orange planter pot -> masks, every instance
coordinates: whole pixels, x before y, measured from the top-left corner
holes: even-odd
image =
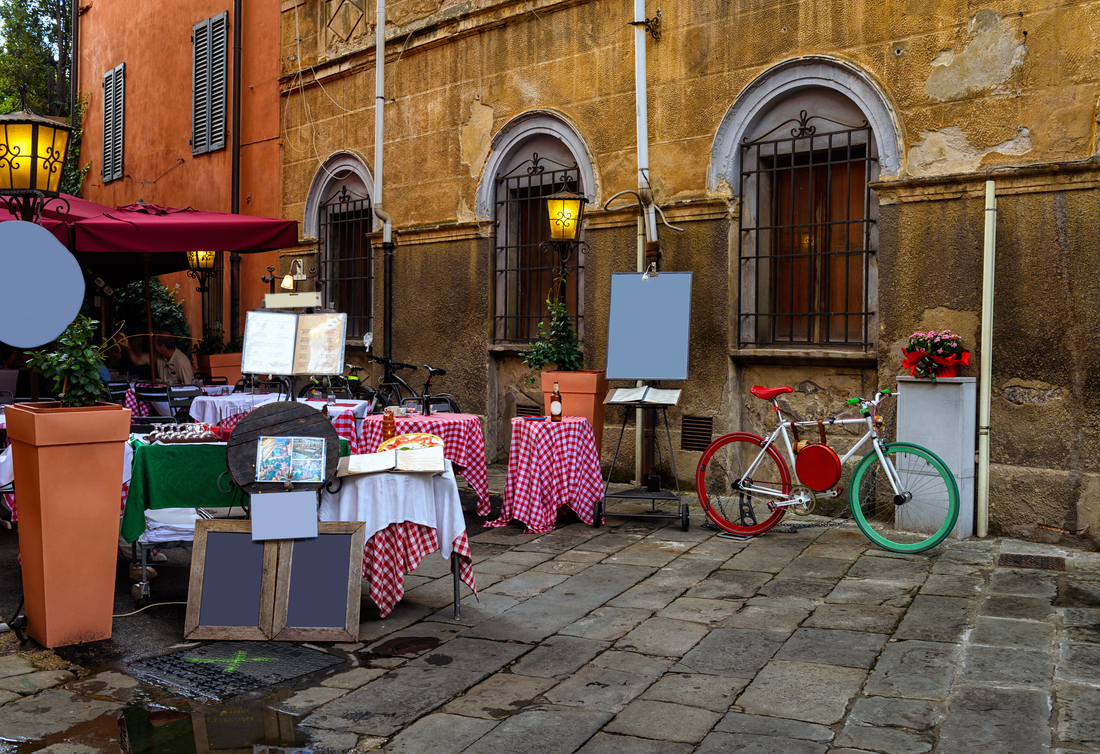
[[[541,373],[541,386],[544,397],[545,410],[549,416],[550,397],[554,388],[554,382],[558,382],[563,404],[563,416],[584,416],[593,427],[597,448],[602,446],[603,431],[605,408],[603,404],[608,388],[604,370],[581,370],[573,372],[547,371]]]
[[[124,446],[129,435],[130,411],[119,405],[102,403],[82,408],[61,408],[58,402],[16,404],[7,407],[7,433],[12,442],[13,462],[19,517],[18,526],[28,634],[47,648],[111,638]]]
[[[225,377],[230,385],[233,385],[242,378],[241,366],[242,358],[242,353],[228,353],[224,354],[201,354],[196,356],[199,372],[214,377]]]

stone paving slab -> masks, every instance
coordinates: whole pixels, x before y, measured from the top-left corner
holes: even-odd
[[[1055,627],[1047,623],[980,616],[976,618],[974,627],[969,636],[969,643],[1001,647],[1011,647],[1041,649],[1048,648],[1055,635]]]
[[[580,573],[564,580],[546,593],[545,599],[571,605],[580,605],[592,608],[597,607],[613,599],[648,577],[654,572],[652,568],[634,565],[611,565],[606,561],[592,566]]]
[[[551,704],[589,708],[614,713],[621,710],[654,682],[653,677],[591,665],[588,665],[543,695]]]
[[[526,644],[501,642],[462,636],[449,641],[409,662],[405,667],[447,667],[487,673],[492,673],[530,651],[532,647]]]
[[[808,627],[842,629],[888,634],[892,633],[901,619],[904,611],[900,608],[894,608],[885,606],[836,603],[829,603],[819,606],[803,624]]]
[[[562,629],[560,634],[604,641],[613,641],[623,636],[652,615],[652,611],[633,608],[603,607],[596,609],[578,621]]]
[[[789,637],[789,633],[733,628],[721,628],[713,631],[708,635],[674,667],[675,672],[698,673],[727,676],[737,678],[752,678],[767,664]]]
[[[772,573],[747,570],[719,570],[704,581],[686,592],[686,596],[704,599],[744,599],[754,596],[760,588],[773,579]]]
[[[607,725],[606,731],[647,738],[678,742],[695,743],[701,741],[720,718],[721,714],[707,710],[663,702],[644,700],[639,700],[630,704]]]
[[[1058,679],[1096,683],[1100,677],[1100,645],[1076,643],[1066,643],[1062,650],[1062,658],[1058,665],[1057,675]]]
[[[766,630],[787,633],[791,633],[813,613],[809,607],[804,609],[754,605],[747,605],[726,621],[722,626],[728,628],[741,628],[755,630]]]
[[[954,644],[919,641],[889,642],[865,687],[864,693],[871,696],[898,697],[912,699],[941,700],[946,699],[950,691],[961,649]]]
[[[707,627],[694,622],[655,617],[646,621],[616,642],[615,649],[634,651],[649,655],[656,655],[680,658],[710,632]]]
[[[1056,725],[1058,738],[1063,742],[1071,742],[1100,748],[1100,690],[1093,685],[1059,682],[1054,686],[1058,702]]]
[[[923,641],[956,642],[968,627],[970,604],[965,598],[934,596],[921,594],[916,596],[894,634],[894,639],[905,640],[910,639]]]
[[[458,754],[493,729],[499,722],[457,715],[443,714],[432,714],[419,720],[396,736],[393,741],[382,750],[388,754],[422,754],[429,751],[435,754]]]
[[[851,566],[848,561],[829,558],[800,555],[794,559],[778,573],[777,578],[782,579],[798,579],[810,581],[830,581],[834,583],[842,578]]]
[[[839,750],[831,749],[827,745],[804,740],[785,738],[780,736],[724,733],[720,732],[711,732],[696,750],[694,754],[726,754],[733,752],[752,754],[824,754],[829,751],[843,754]],[[865,754],[859,751],[851,754]]]
[[[35,694],[41,691],[55,687],[67,682],[75,677],[71,672],[64,670],[44,670],[17,676],[11,676],[0,679],[0,690],[12,692],[23,696]]]
[[[848,704],[857,695],[867,676],[867,672],[861,669],[777,660],[767,664],[753,680],[737,700],[737,704],[748,714],[770,715],[826,725],[831,725],[843,719]]]
[[[917,592],[918,586],[910,584],[869,579],[865,580],[846,578],[839,582],[826,598],[826,602],[893,606],[904,607],[910,604],[912,596]]]
[[[948,704],[947,718],[940,731],[938,744],[941,751],[964,752],[981,752],[985,754],[1018,754],[1022,752],[1041,752],[1049,749],[1052,742],[1050,719],[1051,704],[1049,694],[1041,690],[1009,689],[968,685],[952,697]]]
[[[567,636],[553,636],[526,654],[512,666],[512,672],[521,675],[554,678],[568,677],[610,646],[610,642]]]
[[[799,628],[790,638],[775,656],[777,660],[797,661],[856,668],[869,669],[873,667],[889,635],[833,629]]]
[[[1051,685],[1054,669],[1054,663],[1049,652],[1015,648],[971,646],[966,648],[964,665],[961,674],[961,682],[977,684],[1019,684],[1035,686],[1047,686]]]
[[[972,597],[982,592],[985,585],[985,579],[980,576],[976,576],[932,573],[920,588],[921,595],[932,595],[962,597]]]
[[[684,673],[669,673],[662,677],[642,694],[642,699],[682,704],[724,713],[729,709],[737,695],[747,684],[747,680],[727,677]]]
[[[4,739],[11,741],[31,741],[64,731],[75,725],[93,720],[105,714],[113,714],[124,706],[119,703],[93,699],[74,693],[55,689],[51,689],[8,703],[0,708],[0,726]]]
[[[0,657],[0,678],[4,678],[28,674],[36,671],[37,669],[31,661],[23,657],[11,655],[10,656]]]
[[[496,720],[503,719],[532,704],[543,694],[558,683],[556,679],[541,678],[530,676],[516,675],[509,672],[500,672],[491,676],[442,708],[444,713]]]
[[[605,725],[613,716],[609,713],[572,707],[546,707],[539,709],[526,709],[506,719],[464,751],[464,754],[500,754],[504,752],[522,752],[526,754],[570,754],[575,751]]]
[[[681,597],[676,600],[666,607],[657,612],[657,617],[701,623],[713,628],[721,626],[740,609],[742,603],[729,600],[700,599],[689,597]]]
[[[689,744],[674,743],[667,741],[658,741],[620,735],[615,735],[599,732],[575,754],[622,754],[627,751],[631,754],[691,754],[693,747]]]
[[[588,614],[588,609],[582,606],[556,604],[530,599],[468,630],[466,636],[503,641],[513,640],[518,642],[534,644],[542,641],[566,626],[576,622]]]

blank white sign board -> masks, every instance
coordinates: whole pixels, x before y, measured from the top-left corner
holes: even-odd
[[[692,272],[663,272],[644,280],[641,273],[616,273],[612,274],[608,337],[606,379],[649,380],[686,380],[688,376],[688,356],[690,324]]]
[[[79,264],[69,250],[49,232],[39,225],[22,221],[0,222],[0,341],[20,349],[36,347],[55,340],[79,314],[85,291],[84,277]]]
[[[281,492],[257,494],[252,495],[251,517],[252,541],[275,539],[280,540],[287,539],[314,538],[318,536],[317,500],[316,493],[311,491]]]

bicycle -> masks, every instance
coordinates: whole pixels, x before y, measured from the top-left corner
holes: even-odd
[[[416,397],[415,390],[396,373],[401,370],[417,370],[416,366],[379,356],[367,355],[368,360],[383,366],[383,374],[377,386],[374,390],[374,402],[371,408],[372,413],[380,413],[385,407],[402,405],[405,397]]]
[[[428,376],[424,384],[420,397],[404,398],[402,404],[406,409],[415,410],[422,410],[425,398],[426,398],[433,412],[446,413],[461,413],[457,401],[457,397],[451,393],[438,393],[433,395],[430,389],[435,376],[446,376],[445,370],[425,364],[424,368],[428,371]]]
[[[359,377],[359,372],[365,368],[351,364],[346,364],[351,373],[347,376],[339,375],[328,377],[312,377],[298,392],[298,398],[308,398],[312,397],[323,399],[330,395],[337,397],[350,398],[358,400],[373,400],[375,391],[369,386],[364,384]]]
[[[880,435],[884,422],[878,414],[878,405],[891,394],[889,390],[879,391],[873,399],[851,398],[846,404],[859,407],[860,417],[832,418],[820,421],[796,421],[785,418],[776,398],[794,389],[753,387],[750,391],[753,396],[772,403],[779,425],[767,438],[746,432],[733,432],[717,438],[705,450],[695,473],[699,501],[711,522],[732,535],[751,536],[761,534],[778,524],[789,508],[803,516],[813,511],[819,498],[837,498],[844,493],[838,484],[844,466],[869,439],[873,448],[857,464],[852,474],[848,505],[859,529],[880,548],[901,553],[919,553],[936,546],[946,538],[957,521],[959,511],[958,488],[950,471],[936,455],[921,446],[904,442],[887,443]],[[825,444],[825,426],[858,424],[865,423],[868,431],[841,457]],[[798,442],[798,427],[819,427],[821,443]],[[781,438],[790,466],[776,446]],[[793,446],[787,428],[794,432]]]

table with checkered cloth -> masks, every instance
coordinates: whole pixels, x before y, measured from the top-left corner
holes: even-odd
[[[529,532],[541,533],[553,530],[558,509],[568,505],[585,523],[594,524],[594,507],[604,496],[604,485],[599,464],[599,455],[591,426],[584,417],[564,417],[562,422],[517,418],[512,419],[511,445],[504,498],[500,517],[486,526],[504,526],[514,519],[527,524]]]
[[[366,537],[363,559],[363,576],[370,580],[370,594],[384,616],[388,615],[404,595],[404,575],[417,567],[425,556],[436,551],[449,560],[453,552],[458,555],[460,579],[477,595],[467,534],[452,463],[448,460],[443,474],[388,472],[341,477],[336,493],[324,490],[318,515],[321,521],[358,521],[363,523]]]
[[[477,514],[486,517],[490,512],[490,507],[484,439],[480,421],[476,416],[464,414],[434,413],[428,417],[413,415],[395,418],[396,434],[427,433],[443,438],[445,458],[452,461],[459,468],[459,472],[477,495]],[[364,418],[359,434],[359,453],[375,452],[382,441],[382,415],[373,415]]]

